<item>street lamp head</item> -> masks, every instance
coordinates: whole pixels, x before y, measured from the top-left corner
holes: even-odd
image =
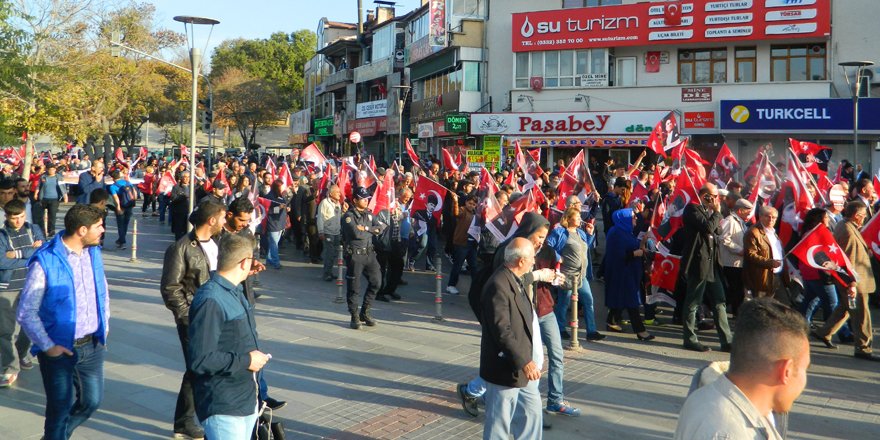
[[[850,61],[842,62],[838,63],[839,66],[844,67],[864,67],[873,66],[875,63],[872,61],[862,60],[864,61]]]
[[[219,24],[219,20],[214,19],[210,18],[193,16],[176,16],[172,19],[182,23],[194,25],[214,25]]]

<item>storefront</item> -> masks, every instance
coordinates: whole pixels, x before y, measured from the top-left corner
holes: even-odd
[[[365,152],[379,158],[383,158],[387,157],[386,146],[386,141],[388,105],[388,99],[380,99],[380,100],[358,103],[356,107],[355,119],[347,121],[345,132],[349,134],[356,131],[361,135],[361,143],[358,147]]]
[[[585,147],[588,151],[588,157],[595,157],[600,161],[609,156],[614,157],[617,163],[630,163],[647,145],[648,136],[655,124],[668,114],[668,110],[652,111],[563,112],[559,113],[473,113],[470,120],[470,133],[479,140],[480,145],[496,142],[496,137],[500,137],[501,146],[509,151],[517,140],[523,148],[541,148],[541,161],[543,165],[548,165],[559,159],[569,160]]]
[[[720,128],[734,154],[739,157],[741,163],[750,161],[760,147],[769,143],[773,145],[776,159],[782,162],[789,137],[833,147],[832,161],[836,163],[843,159],[864,164],[866,169],[875,169],[874,164],[880,163],[878,152],[880,136],[880,98],[861,98],[859,102],[859,121],[858,125],[859,143],[857,150],[853,148],[853,101],[849,99],[801,99],[779,100],[722,100],[720,104]]]
[[[437,98],[418,101],[413,101],[411,108],[412,133],[417,135],[420,140],[421,151],[439,156],[440,148],[463,149],[475,148],[476,139],[468,134],[467,123],[461,124],[462,120],[468,121],[467,113],[460,112],[460,92],[451,92],[438,96]]]

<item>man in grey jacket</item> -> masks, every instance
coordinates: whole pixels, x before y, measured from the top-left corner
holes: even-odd
[[[781,421],[790,410],[793,403],[805,388],[810,357],[810,347],[807,335],[808,328],[804,319],[798,312],[771,298],[759,298],[742,305],[736,324],[728,373],[713,382],[698,389],[689,396],[682,408],[674,438],[678,440],[714,438],[780,440],[784,438]]]
[[[316,220],[319,239],[323,242],[323,250],[322,254],[323,266],[323,279],[326,281],[331,281],[335,279],[332,272],[332,269],[341,239],[341,226],[340,222],[342,214],[347,211],[347,204],[342,199],[341,191],[337,185],[331,185],[328,192],[328,197],[320,202]]]

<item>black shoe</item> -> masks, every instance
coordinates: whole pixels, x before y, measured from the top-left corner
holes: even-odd
[[[376,298],[377,300],[385,302],[391,302],[390,298],[386,295],[377,295]]]
[[[267,407],[274,411],[278,410],[286,406],[288,402],[284,401],[279,401],[275,399],[271,398],[266,398],[264,401]]]
[[[686,342],[683,346],[685,349],[698,352],[706,352],[711,351],[711,348],[700,343],[691,344]]]
[[[854,342],[854,337],[851,335],[843,337],[838,337],[839,342],[842,344],[850,344]]]
[[[350,328],[355,329],[359,329],[360,327],[360,321],[357,315],[355,314],[351,314]]]
[[[826,348],[831,349],[836,349],[837,347],[838,346],[834,345],[830,338],[823,338],[820,336],[814,331],[810,333],[811,337],[821,342],[825,345]]]
[[[731,351],[731,344],[722,344],[720,347],[719,351],[727,353],[730,353]]]
[[[377,325],[377,323],[372,317],[368,309],[367,311],[362,311],[359,316],[360,321],[364,322],[366,326],[372,327]]]
[[[469,415],[476,418],[479,414],[478,406],[476,398],[471,396],[467,393],[467,384],[458,384],[457,388],[458,394],[460,398],[462,407],[465,412]]]
[[[697,324],[697,326],[698,330],[702,331],[713,330],[716,328],[714,323],[712,322],[702,321]]]
[[[637,333],[636,335],[639,341],[651,341],[655,339],[656,338],[655,335],[649,334],[646,336],[644,336],[644,337]]]
[[[569,340],[571,339],[571,335],[568,331],[562,330],[561,333],[561,338],[564,340]]]
[[[596,332],[594,333],[590,333],[586,336],[587,341],[591,341],[595,342],[603,340],[606,336],[600,333]]]
[[[392,293],[388,295],[394,300],[398,300],[398,301],[402,299],[401,295],[400,295],[396,293]]]
[[[398,285],[404,286],[408,285],[408,281],[407,283],[406,281],[401,279],[398,283]]]
[[[880,357],[877,356],[872,353],[868,352],[855,352],[854,357],[861,359],[872,361],[880,361]]]
[[[185,428],[181,429],[175,429],[174,437],[175,439],[194,440],[202,440],[206,437],[204,431],[201,427],[195,426]]]

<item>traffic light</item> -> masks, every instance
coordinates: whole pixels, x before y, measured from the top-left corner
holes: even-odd
[[[213,120],[213,113],[212,102],[210,98],[204,100],[200,100],[200,103],[205,106],[205,109],[202,113],[201,117],[202,129],[204,133],[210,133],[212,128]]]

